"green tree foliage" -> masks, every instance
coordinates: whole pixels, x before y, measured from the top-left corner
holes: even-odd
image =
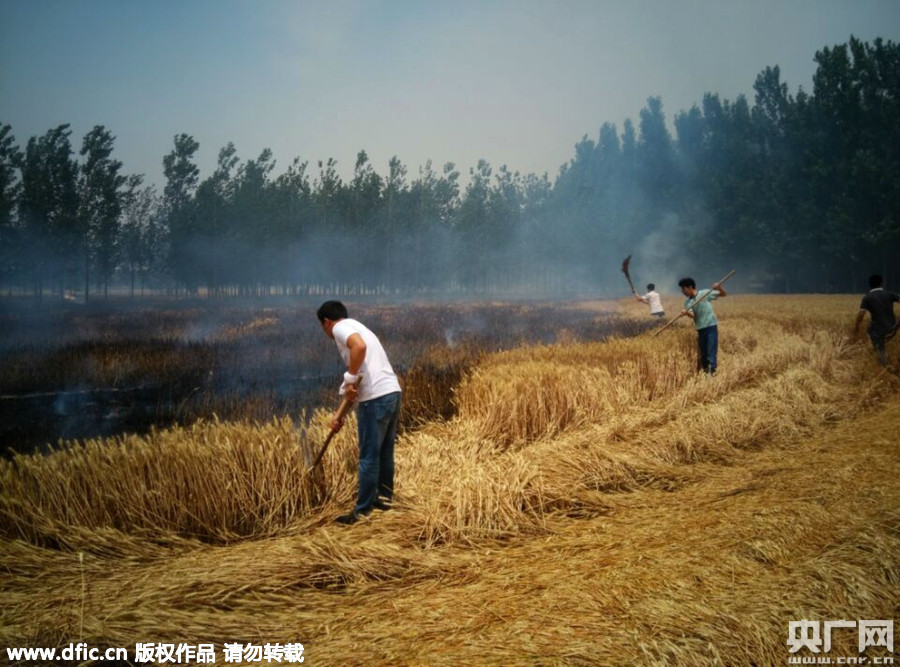
[[[636,148],[637,168],[641,186],[647,194],[649,205],[652,211],[663,211],[672,209],[674,204],[677,172],[675,168],[674,150],[662,108],[662,100],[658,97],[650,97],[647,102],[647,106],[640,111],[640,136]]]
[[[236,229],[236,213],[234,209],[235,174],[239,160],[236,149],[230,142],[219,151],[216,169],[213,174],[198,185],[195,197],[195,210],[196,224],[191,252],[195,259],[194,270],[213,295],[222,295],[225,290],[227,267],[238,244]]]
[[[21,170],[21,195],[19,201],[19,216],[24,234],[25,254],[31,268],[32,284],[38,299],[42,298],[46,281],[52,281],[61,300],[65,295],[66,285],[74,283],[73,277],[78,265],[74,261],[82,244],[78,216],[77,162],[72,158],[73,150],[69,139],[71,132],[67,123],[50,130],[40,138],[32,137],[27,144]]]
[[[274,218],[269,192],[271,187],[270,177],[275,165],[271,149],[264,149],[256,159],[248,161],[239,168],[235,181],[233,227],[231,236],[234,252],[231,257],[233,269],[244,272],[238,275],[239,282],[253,293],[265,292],[269,286],[279,279],[276,269],[269,260],[276,248],[273,222]]]
[[[17,173],[21,165],[22,155],[15,141],[11,126],[0,123],[0,285],[9,283],[23,268],[21,264],[22,243],[19,229],[16,223],[15,210],[21,188]]]
[[[282,269],[283,278],[289,292],[306,292],[315,281],[318,273],[312,263],[302,260],[302,250],[311,248],[313,241],[312,231],[315,226],[316,214],[309,177],[307,173],[308,163],[296,158],[283,174],[275,179],[270,189],[273,209],[273,232],[278,251],[272,256],[272,262]]]
[[[111,158],[115,138],[104,126],[95,126],[84,138],[80,153],[83,158],[80,168],[78,210],[78,235],[81,241],[84,269],[84,293],[86,302],[89,294],[90,272],[93,263],[96,267],[97,275],[107,297],[109,280],[117,264],[119,228],[123,194],[120,190],[128,179],[119,173],[123,163]]]
[[[154,187],[142,187],[143,177],[139,175],[128,176],[125,191],[122,196],[122,212],[120,242],[120,256],[122,265],[128,276],[130,297],[134,299],[136,278],[140,276],[142,293],[148,276],[161,267],[163,232],[160,219],[161,205],[160,199]]]
[[[852,37],[848,44],[823,49],[814,56],[818,66],[813,81],[813,98],[810,108],[810,116],[818,131],[816,141],[809,142],[812,158],[807,172],[815,185],[820,204],[819,212],[822,217],[822,255],[819,259],[826,280],[830,283],[840,279],[831,269],[835,264],[855,271],[874,254],[879,256],[883,272],[888,273],[892,257],[895,267],[900,233],[900,97],[900,50],[896,44],[878,39],[871,46]]]
[[[491,269],[489,254],[491,239],[489,200],[492,168],[486,160],[480,159],[475,168],[470,169],[468,183],[456,217],[454,229],[457,242],[456,255],[454,263],[456,281],[465,288],[482,291],[487,287],[488,276]]]
[[[174,278],[194,292],[201,282],[202,266],[197,260],[205,252],[204,241],[199,218],[196,214],[196,202],[193,197],[199,178],[199,169],[193,160],[200,145],[190,135],[181,134],[174,137],[174,149],[163,158],[164,175],[167,180],[163,199],[169,236],[170,264]]]
[[[410,213],[405,206],[408,202],[407,168],[402,163],[397,156],[392,156],[388,165],[388,174],[383,191],[384,209],[382,232],[384,241],[384,262],[382,272],[382,283],[388,291],[393,291],[401,285],[398,279],[403,247],[407,246],[409,225],[404,222],[410,219]]]
[[[419,169],[419,177],[412,182],[409,191],[409,230],[405,240],[405,256],[410,260],[404,263],[405,272],[401,279],[402,284],[408,285],[413,292],[441,289],[444,285],[443,277],[451,274],[454,256],[448,251],[452,242],[452,225],[459,198],[459,174],[453,163],[445,163],[441,173],[435,171],[431,161],[427,161],[424,167]]]

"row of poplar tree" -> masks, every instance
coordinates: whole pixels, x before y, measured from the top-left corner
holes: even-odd
[[[127,285],[133,295],[148,287],[215,296],[273,293],[523,292],[552,293],[597,286],[604,274],[597,268],[653,241],[671,256],[714,268],[747,266],[759,288],[780,291],[841,291],[861,289],[867,273],[880,272],[896,280],[900,259],[900,48],[877,38],[872,44],[853,39],[816,53],[812,91],[789,92],[777,66],[764,69],[755,80],[753,106],[742,96],[732,102],[710,93],[695,107],[675,114],[671,133],[659,98],[650,98],[635,124],[603,124],[595,141],[585,136],[556,177],[525,175],[481,161],[470,170],[464,187],[452,162],[435,169],[430,161],[413,175],[397,157],[390,159],[386,175],[378,173],[364,150],[358,153],[350,181],[340,177],[333,159],[311,165],[297,158],[277,176],[271,149],[243,162],[231,143],[220,150],[215,171],[202,181],[195,159],[200,145],[188,134],[179,134],[163,160],[165,184],[161,193],[137,175],[126,175],[113,155],[115,138],[106,127],[96,126],[83,138],[76,157],[68,124],[18,146],[10,126],[0,124],[0,285],[10,292],[105,295],[111,284]]]

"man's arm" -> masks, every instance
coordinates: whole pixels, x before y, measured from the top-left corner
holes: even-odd
[[[347,339],[347,346],[349,350],[349,359],[347,371],[351,376],[357,376],[365,359],[367,347],[363,339],[358,333],[354,333]],[[345,395],[352,403],[357,399],[357,389],[354,382],[346,382]]]
[[[859,309],[855,322],[854,329],[854,334],[858,334],[859,328],[864,318],[867,311],[864,309]]]
[[[365,359],[367,347],[360,334],[354,333],[347,339],[347,346],[350,352],[348,366],[348,372],[354,375],[357,375]]]
[[[356,384],[358,380],[358,374],[365,359],[367,346],[362,338],[358,333],[354,333],[347,340],[347,347],[349,351],[349,360],[342,387],[344,394],[344,398],[352,404],[357,400],[358,392]],[[342,428],[344,422],[344,418],[339,416],[339,411],[332,416],[331,426],[332,430],[336,432]],[[353,377],[348,378],[347,374]]]
[[[727,296],[727,293],[723,286],[719,283],[714,283],[711,288],[719,293],[717,298]]]

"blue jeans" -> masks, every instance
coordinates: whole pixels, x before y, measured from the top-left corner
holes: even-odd
[[[392,499],[394,472],[394,448],[401,405],[401,392],[395,392],[359,404],[357,413],[359,446],[358,495],[356,511],[362,513],[368,513],[377,497],[381,496],[388,500]]]
[[[717,357],[718,335],[717,325],[697,330],[698,337],[699,359],[700,369],[709,374],[715,374],[717,367]]]

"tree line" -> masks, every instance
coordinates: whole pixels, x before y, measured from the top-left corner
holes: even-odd
[[[179,134],[163,160],[165,188],[145,185],[142,175],[126,175],[113,155],[115,137],[101,125],[84,135],[76,157],[68,124],[54,128],[18,147],[10,126],[0,123],[0,288],[36,294],[106,295],[111,284],[126,284],[133,295],[147,288],[218,296],[281,293],[556,293],[602,285],[600,266],[635,251],[678,266],[745,267],[758,289],[776,291],[859,291],[867,274],[877,271],[896,281],[900,254],[900,47],[877,38],[872,44],[851,37],[848,43],[817,51],[812,91],[790,92],[777,66],[765,68],[755,79],[753,105],[742,95],[732,102],[710,92],[695,107],[675,114],[670,133],[660,97],[650,97],[635,123],[603,124],[596,139],[584,137],[553,180],[478,161],[463,187],[456,165],[427,163],[412,174],[397,156],[390,159],[386,174],[378,173],[364,149],[358,153],[350,180],[341,179],[334,158],[311,165],[298,157],[279,175],[270,148],[243,162],[231,142],[220,150],[214,172],[202,181],[195,159],[200,145],[189,134]]]

